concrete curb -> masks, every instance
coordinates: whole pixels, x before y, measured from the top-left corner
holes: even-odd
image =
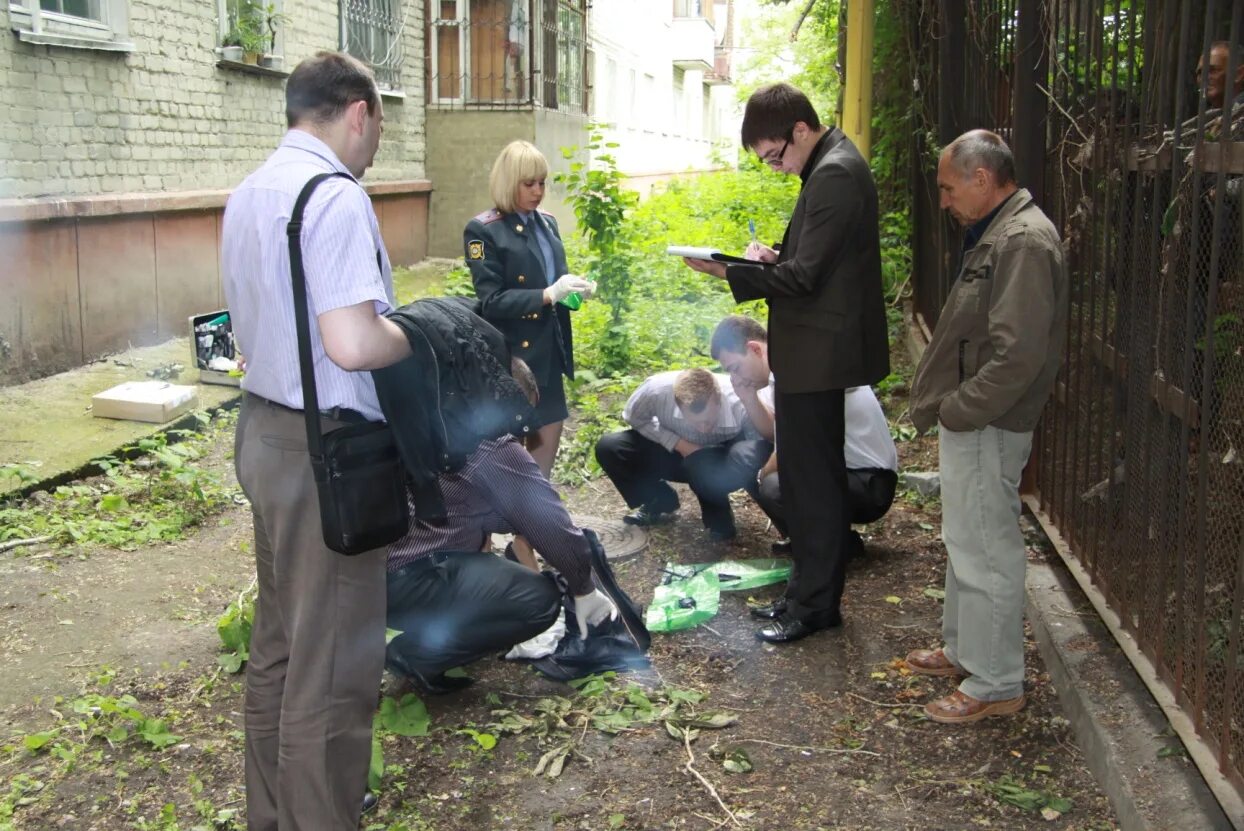
[[[1123,831],[1166,831],[1177,827],[1205,831],[1232,831],[1233,826],[1193,763],[1184,755],[1158,758],[1160,748],[1177,744],[1165,715],[1063,564],[1029,563],[1027,572],[1027,615],[1043,659],[1090,768],[1110,800]]]

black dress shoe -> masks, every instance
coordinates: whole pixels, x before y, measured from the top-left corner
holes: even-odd
[[[422,695],[428,695],[439,696],[461,691],[474,683],[474,679],[466,676],[447,676],[444,672],[431,675],[426,675],[417,670],[410,669],[405,674],[416,691]]]
[[[362,803],[362,813],[365,814],[374,809],[378,803],[378,796],[374,793],[366,790]]]
[[[641,506],[623,516],[624,523],[641,527],[648,527],[662,523],[671,518],[673,511],[663,511],[645,506]]]
[[[759,639],[771,643],[787,643],[799,640],[817,631],[839,625],[841,619],[836,619],[832,621],[806,621],[789,614],[784,614],[758,630],[756,634]]]
[[[780,617],[786,612],[787,604],[785,597],[775,600],[768,604],[749,607],[749,613],[754,617],[769,620],[774,620]]]

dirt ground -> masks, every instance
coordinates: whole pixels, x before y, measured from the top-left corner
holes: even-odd
[[[1086,767],[1034,645],[1028,642],[1027,708],[1015,717],[955,728],[925,720],[919,705],[952,689],[950,681],[909,676],[897,664],[907,650],[937,643],[944,550],[938,538],[938,506],[903,496],[884,519],[865,530],[867,556],[850,564],[842,627],[783,647],[759,643],[746,609],[749,592],[723,593],[720,614],[695,630],[653,636],[652,671],[618,678],[656,694],[674,688],[707,695],[700,708],[729,713],[738,720],[722,729],[702,729],[693,743],[674,739],[660,723],[635,723],[614,736],[592,727],[584,697],[517,664],[489,659],[466,669],[478,683],[458,695],[426,699],[432,729],[422,738],[385,737],[386,772],[379,805],[360,826],[375,831],[486,829],[941,829],[1110,829],[1116,827],[1108,802]],[[0,755],[0,829],[160,829],[233,829],[243,813],[240,678],[217,671],[215,617],[251,579],[248,509],[238,503],[183,542],[130,552],[18,550],[1,554],[0,717],[8,750]],[[741,535],[730,544],[708,543],[689,492],[682,488],[683,509],[674,523],[654,529],[648,551],[616,566],[620,583],[639,603],[648,603],[664,563],[768,556],[773,533],[762,514],[740,494],[735,506]],[[144,715],[161,717],[178,740],[159,752],[138,741],[94,739],[59,754],[27,751],[24,737],[81,719],[72,701],[84,691],[133,696]],[[531,716],[550,700],[567,702],[566,731],[505,735],[490,726],[500,708]],[[617,518],[625,507],[604,479],[564,493],[574,514]],[[1071,801],[1070,811],[1048,817],[998,800],[999,782]],[[538,759],[558,741],[573,748],[559,777],[533,776]],[[932,439],[900,443],[905,468],[934,467]],[[209,463],[227,475],[228,450],[224,442]],[[745,756],[754,770],[733,774],[722,763]],[[498,739],[486,751],[470,730]],[[774,596],[771,588],[751,592],[754,601]]]

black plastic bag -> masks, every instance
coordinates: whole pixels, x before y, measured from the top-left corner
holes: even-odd
[[[619,586],[596,534],[588,528],[583,530],[592,548],[592,573],[594,585],[612,599],[619,611],[618,617],[589,628],[587,639],[581,638],[574,607],[574,597],[567,591],[561,576],[556,577],[563,590],[563,604],[566,614],[566,633],[552,654],[532,662],[533,667],[547,677],[563,682],[610,670],[619,671],[648,668],[651,664],[646,654],[651,638],[643,619],[642,610]]]

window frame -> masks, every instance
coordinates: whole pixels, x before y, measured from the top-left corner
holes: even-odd
[[[41,10],[39,0],[9,0],[9,17],[10,27],[21,41],[52,46],[64,46],[122,52],[134,52],[134,46],[128,39],[129,8],[127,0],[99,0],[100,20]]]

